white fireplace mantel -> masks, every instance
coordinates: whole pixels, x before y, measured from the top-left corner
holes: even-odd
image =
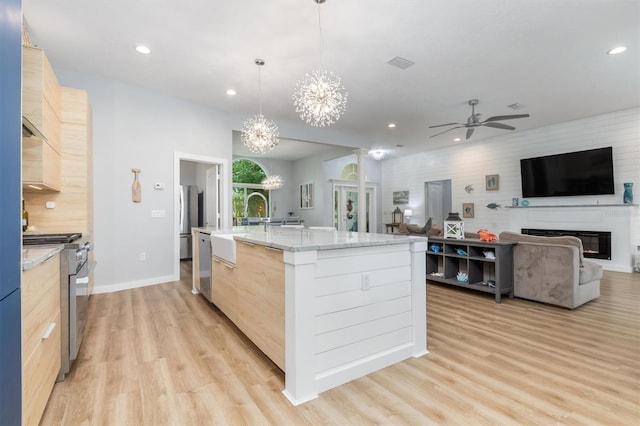
[[[633,256],[637,251],[637,246],[640,242],[639,208],[637,204],[611,204],[591,205],[551,205],[516,207],[510,207],[510,231],[519,232],[524,228],[559,230],[566,229],[582,231],[606,231],[611,232],[612,253],[611,260],[595,259],[589,259],[601,264],[605,270],[624,272],[632,272]]]

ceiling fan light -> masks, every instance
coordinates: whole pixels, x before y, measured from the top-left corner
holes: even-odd
[[[386,154],[383,150],[379,149],[375,150],[373,150],[369,151],[369,156],[370,154],[372,158],[378,161],[380,161],[384,158]]]

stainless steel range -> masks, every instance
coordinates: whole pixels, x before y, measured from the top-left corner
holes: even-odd
[[[61,367],[57,381],[62,381],[70,370],[72,363],[76,359],[83,338],[87,320],[87,312],[90,282],[90,274],[96,263],[88,261],[89,251],[93,250],[93,244],[82,237],[82,233],[72,233],[68,234],[23,234],[23,245],[62,244],[66,245],[61,254],[60,277],[61,287],[60,291],[61,319]]]

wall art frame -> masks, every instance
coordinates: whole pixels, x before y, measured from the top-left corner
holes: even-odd
[[[393,204],[396,205],[409,204],[409,192],[410,191],[407,190],[403,191],[394,191],[393,194]]]
[[[314,198],[313,191],[314,187],[313,183],[306,183],[300,185],[300,189],[299,193],[300,199],[300,209],[313,209],[313,204]]]
[[[499,174],[493,174],[489,175],[485,176],[486,187],[486,191],[498,190],[499,188]]]
[[[462,217],[465,218],[474,218],[474,203],[463,203],[462,206]]]

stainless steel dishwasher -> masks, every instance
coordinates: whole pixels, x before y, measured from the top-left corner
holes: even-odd
[[[199,233],[199,262],[200,284],[200,292],[205,296],[208,301],[212,302],[211,268],[211,240],[209,234]]]

